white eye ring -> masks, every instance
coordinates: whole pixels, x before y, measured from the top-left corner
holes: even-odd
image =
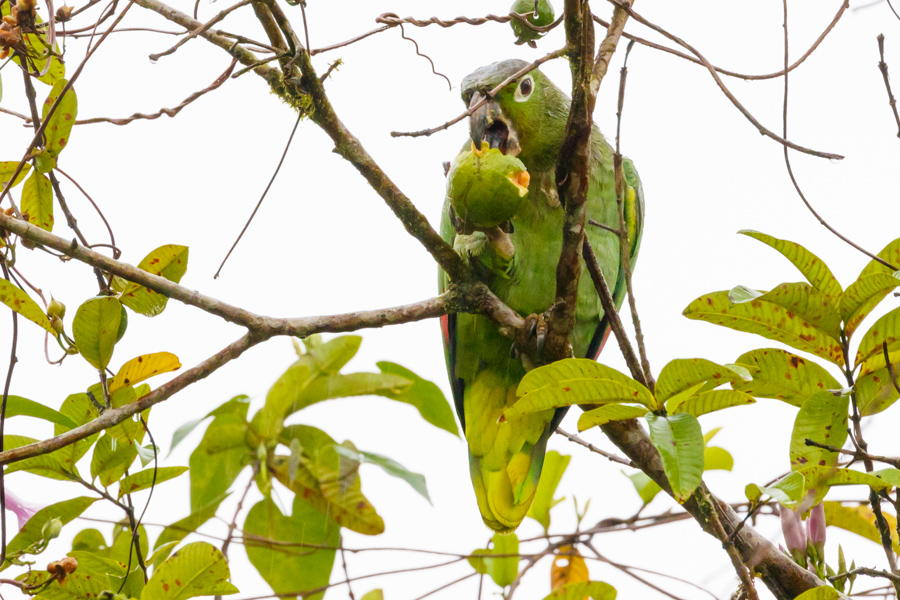
[[[529,74],[521,79],[515,91],[514,96],[515,101],[520,102],[527,101],[532,93],[533,93],[535,85],[532,75]]]

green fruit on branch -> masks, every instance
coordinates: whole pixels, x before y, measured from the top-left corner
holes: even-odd
[[[490,228],[501,224],[514,216],[528,192],[530,177],[525,166],[518,158],[504,154],[498,149],[489,148],[487,143],[483,141],[481,150],[476,149],[473,143],[471,150],[462,152],[454,161],[448,174],[448,197],[458,217],[468,225],[478,228]]]
[[[528,14],[527,21],[534,26],[543,27],[554,23],[555,15],[553,7],[549,0],[516,0],[509,11],[519,14]],[[535,40],[541,38],[545,33],[538,32],[529,28],[517,19],[511,19],[510,24],[517,38],[516,45],[527,44],[532,47],[536,47]],[[536,10],[537,15],[533,15]]]

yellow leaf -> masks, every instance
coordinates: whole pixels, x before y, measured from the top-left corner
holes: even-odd
[[[551,569],[551,591],[555,591],[564,586],[571,583],[589,582],[589,571],[584,559],[580,554],[577,549],[572,546],[568,545],[559,548],[553,562]]]
[[[182,366],[177,356],[167,351],[139,356],[126,362],[112,380],[109,385],[109,392],[113,393],[123,387],[136,384],[156,375],[177,370]]]

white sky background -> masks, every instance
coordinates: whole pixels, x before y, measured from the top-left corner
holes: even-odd
[[[302,122],[278,180],[219,280],[211,277],[271,176],[296,115],[270,92],[260,78],[248,73],[186,108],[179,116],[120,127],[105,124],[76,127],[59,165],[91,192],[113,226],[125,260],[135,265],[148,251],[167,242],[190,245],[189,269],[181,284],[261,314],[283,316],[329,314],[415,302],[436,294],[436,266],[352,167],[330,151],[334,145],[311,121]],[[637,45],[631,53],[621,147],[641,172],[647,200],[644,241],[635,277],[636,295],[654,373],[672,358],[701,357],[724,363],[772,341],[685,319],[680,313],[697,295],[742,284],[763,289],[802,278],[780,254],[734,232],[747,227],[802,243],[825,260],[846,286],[869,260],[819,227],[792,190],[778,143],[759,135],[718,90],[704,67]],[[887,62],[900,74],[900,24],[883,4],[848,14],[810,60],[791,74],[790,140],[848,157],[839,163],[792,153],[795,172],[808,197],[828,221],[873,252],[897,237],[898,139],[878,65],[876,34],[887,35]],[[513,56],[531,61],[563,44],[563,29],[552,31],[535,50],[515,45],[507,24],[405,30],[453,83],[453,91],[394,29],[313,60],[320,73],[337,57],[345,61],[325,86],[343,122],[437,228],[445,184],[441,162],[451,160],[469,132],[464,122],[429,138],[392,138],[388,133],[436,126],[463,111],[457,83],[478,66]],[[464,443],[422,421],[412,408],[378,397],[319,403],[294,417],[426,475],[434,506],[374,467],[362,467],[363,490],[384,518],[387,532],[376,538],[346,533],[347,547],[395,546],[469,552],[488,541],[470,484]],[[176,37],[133,33],[111,35],[78,80],[79,118],[128,115],[173,106],[217,77],[230,62],[224,52],[198,39],[152,65],[146,56],[174,44]],[[782,3],[775,0],[744,2],[641,0],[637,11],[691,43],[716,65],[751,74],[778,71],[782,63]],[[735,473],[713,472],[705,478],[717,495],[741,502],[746,483],[767,481],[787,469],[789,439],[796,408],[763,399],[755,405],[702,417],[703,428],[724,427],[715,441],[735,457]],[[729,598],[737,582],[726,555],[692,520],[634,534],[605,534],[594,539],[599,550],[614,560],[684,577],[709,588],[718,598]],[[289,339],[273,339],[153,410],[149,426],[165,454],[175,428],[242,392],[253,397],[251,415],[294,356]],[[174,301],[154,320],[131,314],[128,333],[116,349],[112,368],[139,354],[168,350],[190,367],[241,336],[242,329]],[[339,42],[375,27],[379,13],[446,18],[508,12],[507,0],[443,2],[311,0],[307,11],[313,48]],[[574,528],[571,496],[592,500],[585,526],[606,518],[632,516],[641,503],[619,467],[555,436],[549,447],[575,456],[558,490],[570,499],[553,511],[555,532]],[[375,370],[377,360],[393,360],[438,383],[449,394],[437,321],[363,332],[363,347],[345,371]],[[94,370],[76,356],[59,368],[45,364],[40,330],[22,320],[12,392],[57,407],[67,394],[81,391],[96,380]],[[17,266],[32,282],[66,303],[70,314],[97,290],[89,268],[21,249]],[[442,569],[362,581],[353,586],[357,598],[379,586],[390,600],[409,600],[471,571],[466,562]],[[791,61],[803,53],[831,20],[841,0],[791,0]],[[781,132],[782,79],[748,83],[726,77],[726,84],[766,127]],[[189,514],[187,476],[159,486],[145,521],[167,524]],[[47,503],[83,493],[79,486],[16,473],[6,483],[27,500]],[[351,576],[442,561],[433,557],[375,552],[348,557]],[[879,546],[829,529],[828,560],[836,564],[837,538],[859,565],[885,565]],[[896,406],[867,424],[866,434],[875,452],[896,456]],[[0,159],[19,159],[33,134],[12,117],[0,114]],[[600,90],[595,119],[603,131],[613,134],[620,52]],[[244,598],[269,592],[238,546],[231,546],[233,580]],[[591,576],[617,586],[620,599],[663,597],[603,564],[590,562]],[[106,241],[105,229],[72,185],[63,182],[66,197],[89,241]],[[3,70],[3,106],[27,113],[20,77],[11,64]],[[535,600],[549,592],[549,560],[534,568],[515,598]],[[264,38],[247,6],[216,27]],[[176,27],[135,5],[121,26]],[[50,427],[19,418],[7,423],[8,431],[46,438]],[[202,435],[196,432],[161,464],[184,465]],[[432,596],[439,599],[476,598],[477,578]],[[650,575],[654,582],[683,598],[709,598],[700,591]],[[566,90],[569,86],[568,65],[560,59],[542,69]],[[77,521],[45,556],[64,555],[73,532],[92,524]],[[602,354],[601,361],[627,371],[614,341]],[[83,40],[69,42],[68,69],[71,75],[85,48]],[[678,506],[661,494],[646,511],[651,515]],[[758,523],[763,533],[781,542],[778,524],[772,518]],[[205,21],[228,4],[203,1],[200,16]],[[541,527],[527,519],[519,537],[538,536]],[[612,446],[596,429],[584,437],[610,450]],[[862,497],[860,489],[835,491],[828,499]],[[663,42],[645,28],[630,22],[627,31]],[[119,518],[99,502],[88,515]],[[70,237],[58,208],[54,233]],[[573,409],[562,426],[574,432],[578,411]],[[219,511],[229,521],[236,500],[233,496]],[[607,17],[612,7],[597,0],[593,10]],[[9,339],[9,318],[0,319],[1,339]],[[330,590],[328,598],[347,597],[346,586]],[[285,7],[300,30],[300,9]],[[188,13],[193,4],[182,0],[173,4]],[[498,591],[488,579],[484,599]],[[37,83],[40,102],[50,88]],[[220,535],[226,526],[214,522],[210,530]]]

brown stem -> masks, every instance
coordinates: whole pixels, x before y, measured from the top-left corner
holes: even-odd
[[[879,34],[877,37],[880,59],[878,66],[882,74],[889,100],[889,104],[891,107],[898,129],[898,137],[900,137],[900,113],[898,113],[897,102],[892,92],[888,72],[888,66],[884,59],[884,42],[885,38],[883,34]]]
[[[779,600],[792,600],[802,592],[824,584],[814,574],[802,568],[749,525],[745,525],[733,538],[734,546],[740,554],[742,561],[751,571],[760,576],[773,595]],[[601,428],[614,444],[644,472],[664,490],[671,495],[671,488],[665,475],[659,454],[636,419],[605,424]],[[695,494],[682,505],[707,533],[714,534],[709,511],[698,502]],[[717,515],[727,535],[736,528],[741,519],[730,506],[724,505],[712,494],[712,501],[720,504],[721,512]]]

